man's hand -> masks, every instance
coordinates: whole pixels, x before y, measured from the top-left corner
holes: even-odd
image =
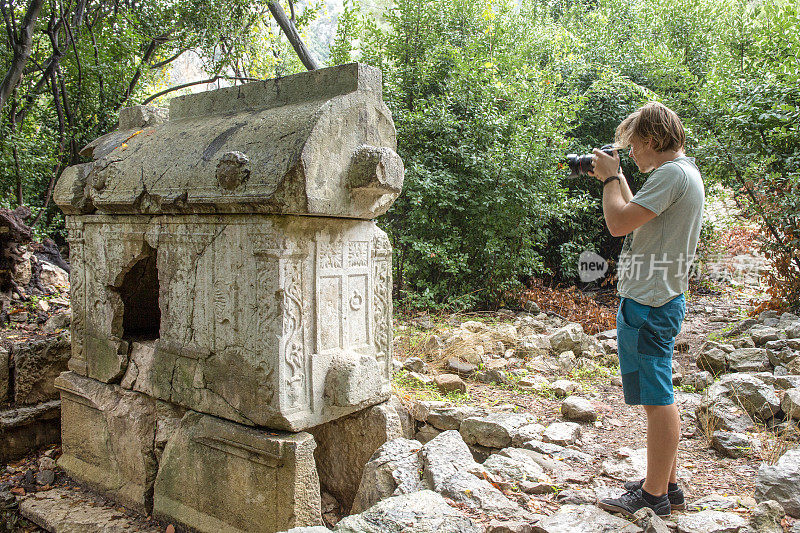
[[[593,171],[588,172],[589,175],[595,177],[601,182],[612,176],[620,175],[620,160],[618,152],[614,149],[614,157],[610,156],[603,151],[597,148],[593,148],[593,153],[595,157],[592,163]]]

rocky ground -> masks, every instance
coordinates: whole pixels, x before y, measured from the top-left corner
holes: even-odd
[[[595,504],[599,499],[620,494],[622,481],[644,478],[645,419],[641,409],[624,405],[616,353],[616,300],[611,291],[589,295],[537,286],[525,295],[524,310],[501,310],[493,313],[396,316],[394,393],[407,410],[402,419],[405,436],[381,446],[366,466],[352,509],[345,513],[329,495],[323,494],[325,527],[296,529],[291,533],[353,532],[566,533],[571,532],[800,533],[800,317],[789,313],[753,312],[763,292],[758,280],[767,264],[752,252],[752,229],[727,224],[716,256],[704,264],[704,273],[687,295],[687,315],[676,343],[673,374],[682,421],[678,476],[689,505],[664,520],[642,514],[632,521],[603,512]],[[162,526],[81,490],[53,465],[60,447],[51,445],[26,458],[0,467],[0,531],[40,531],[17,514],[16,505],[25,501],[44,510],[67,498],[82,514],[77,520],[89,530],[101,521],[127,531],[164,531]],[[4,339],[36,335],[48,316],[26,304],[30,317],[3,333]],[[58,296],[52,306],[57,310],[62,303]]]
[[[525,311],[502,310],[491,315],[423,316],[401,319],[397,324],[395,392],[410,409],[413,439],[394,451],[389,444],[372,458],[378,469],[393,465],[393,476],[409,467],[408,456],[417,454],[410,471],[422,471],[422,484],[411,490],[398,481],[368,503],[396,494],[432,488],[490,532],[641,531],[593,507],[598,499],[619,494],[622,481],[645,477],[645,418],[642,409],[624,405],[617,363],[615,330],[587,335],[597,324],[572,322],[544,309],[561,296],[553,294],[551,301],[529,302]],[[679,478],[689,503],[687,511],[677,511],[663,524],[645,519],[638,524],[646,531],[711,532],[746,531],[800,531],[800,449],[800,317],[790,313],[763,312],[749,319],[761,293],[759,275],[766,267],[763,259],[734,247],[705,266],[704,283],[694,284],[687,298],[687,316],[676,344],[673,373],[682,419],[682,437],[679,448]],[[441,455],[461,458],[452,469],[470,473],[439,484],[431,483],[440,465],[429,464],[430,446],[449,450]],[[733,229],[739,237],[748,233]]]

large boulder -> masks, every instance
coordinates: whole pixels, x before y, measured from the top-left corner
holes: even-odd
[[[457,471],[482,472],[483,468],[475,461],[468,447],[457,431],[450,430],[441,433],[423,446],[420,453],[423,464],[423,478],[427,487],[440,493],[447,482]]]
[[[524,357],[532,357],[549,353],[551,347],[550,338],[544,334],[531,334],[521,338],[516,347],[519,354]]]
[[[698,368],[709,372],[715,375],[725,372],[726,368],[727,354],[721,348],[715,347],[710,347],[701,352],[698,356],[696,362]]]
[[[515,502],[511,500],[486,480],[464,471],[458,471],[442,485],[441,494],[470,508],[495,516],[517,518],[525,518],[529,515]]]
[[[69,274],[63,269],[58,266],[46,261],[40,261],[41,268],[40,277],[43,286],[48,290],[58,292],[69,288]]]
[[[718,397],[716,398],[704,398],[701,404],[696,408],[695,412],[698,424],[700,428],[705,434],[710,435],[715,431],[720,430],[734,432],[744,432],[754,427],[754,422],[748,413],[742,408],[731,400],[725,397]]]
[[[461,424],[466,418],[473,417],[479,417],[487,415],[486,411],[478,407],[467,405],[449,405],[440,407],[433,407],[429,412],[425,419],[427,423],[442,431],[451,430],[459,430]]]
[[[748,332],[756,346],[762,346],[770,341],[774,341],[779,339],[779,332],[776,328],[762,325],[755,325]]]
[[[711,445],[714,449],[724,456],[735,458],[743,457],[749,452],[753,450],[755,445],[754,441],[745,433],[741,433],[724,431],[714,431],[712,434]]]
[[[549,478],[546,474],[542,466],[532,460],[522,460],[499,454],[492,454],[489,458],[484,461],[483,466],[487,471],[500,478],[506,479],[511,482],[518,483],[525,481],[533,481],[550,482]]]
[[[561,353],[565,351],[572,351],[575,353],[579,353],[583,350],[585,333],[582,326],[578,323],[571,323],[566,326],[558,329],[550,336],[550,342],[551,348],[554,353]]]
[[[796,518],[800,518],[800,447],[796,447],[784,453],[774,465],[763,463],[759,468],[755,483],[755,497],[757,501],[775,500],[782,505],[786,513]]]
[[[534,463],[540,466],[547,475],[556,475],[564,469],[564,465],[561,461],[548,458],[545,454],[528,449],[515,448],[506,448],[498,452],[498,455],[504,456],[513,459],[518,462],[527,463]]]
[[[486,480],[487,470],[481,465],[475,462],[469,449],[458,432],[451,430],[442,433],[423,446],[421,453],[423,464],[423,479],[426,486],[453,500],[472,508],[489,514],[520,518],[526,516],[526,512]]]
[[[800,419],[800,388],[794,388],[786,391],[781,402],[781,409],[789,418]]]
[[[785,515],[785,511],[778,501],[768,500],[760,503],[753,509],[748,524],[748,528],[744,533],[784,533],[784,529],[781,523]]]

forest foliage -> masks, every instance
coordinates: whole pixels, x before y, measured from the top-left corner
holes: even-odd
[[[400,153],[407,165],[405,193],[383,220],[395,246],[397,288],[404,302],[419,305],[495,305],[529,276],[549,276],[563,280],[575,279],[577,254],[590,249],[613,261],[619,251],[620,239],[611,237],[603,225],[599,183],[591,178],[567,179],[561,160],[566,152],[582,152],[612,141],[616,124],[647,100],[659,100],[680,114],[689,133],[688,155],[697,159],[709,194],[717,183],[733,189],[737,199],[762,226],[762,249],[773,261],[770,307],[800,304],[800,108],[798,6],[792,2],[725,0],[592,0],[580,1],[396,0],[383,19],[360,13],[355,2],[349,3],[331,54],[334,61],[360,60],[383,68],[386,98],[398,128]],[[635,192],[645,179],[627,159],[622,162]]]
[[[534,276],[574,281],[579,252],[590,249],[613,261],[622,241],[610,236],[603,223],[599,184],[592,178],[568,179],[562,162],[566,152],[582,152],[611,141],[617,123],[644,101],[659,100],[679,112],[689,132],[688,154],[697,158],[709,193],[717,183],[733,189],[738,200],[763,227],[763,249],[773,262],[771,306],[800,304],[800,42],[797,4],[788,0],[396,0],[366,10],[347,0],[330,53],[330,65],[358,60],[382,69],[385,97],[398,130],[398,150],[406,165],[405,191],[379,223],[393,239],[395,293],[402,306],[464,308],[499,305]],[[234,83],[296,72],[303,68],[269,16],[265,2],[235,0],[145,1],[105,0],[52,0],[43,3],[30,62],[11,98],[0,108],[0,184],[3,204],[12,207],[21,201],[45,214],[36,224],[39,235],[61,231],[64,221],[52,204],[43,210],[52,180],[66,166],[82,160],[77,151],[87,142],[113,128],[120,107],[140,103],[167,87],[168,65],[181,53],[197,53],[206,60],[205,71]],[[22,36],[19,27],[32,1],[1,0],[7,35]],[[10,39],[0,49],[0,74],[7,72],[16,55]],[[625,157],[622,164],[634,191],[646,180]],[[320,7],[305,3],[295,22],[303,28]]]
[[[119,108],[139,104],[168,89],[170,68],[180,56],[192,55],[198,58],[207,76],[200,79],[207,85],[216,81],[247,82],[297,72],[303,68],[270,15],[267,1],[223,0],[0,0],[4,29],[0,49],[0,205],[10,207],[25,203],[38,214],[31,223],[39,236],[63,231],[64,220],[58,209],[49,202],[53,182],[64,168],[86,160],[78,153],[86,144],[116,127]],[[301,29],[314,14],[313,8],[298,12],[294,23]],[[24,68],[16,84],[6,84],[17,62]],[[26,33],[30,46],[25,50]],[[8,98],[1,98],[9,87]],[[31,20],[32,10],[39,16]]]

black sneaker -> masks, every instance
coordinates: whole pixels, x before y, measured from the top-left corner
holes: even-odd
[[[672,510],[684,510],[686,505],[683,490],[679,487],[674,490],[668,490],[667,494]],[[643,479],[639,481],[630,481],[625,483],[624,488],[629,491],[634,490],[641,489],[646,479]]]
[[[651,508],[659,517],[668,517],[671,513],[670,501],[666,495],[659,498],[658,502],[654,504],[650,504],[643,498],[642,489],[637,489],[632,491],[628,491],[618,498],[608,498],[603,500],[598,503],[599,507],[607,511],[619,512],[631,517],[637,511],[645,507]]]

